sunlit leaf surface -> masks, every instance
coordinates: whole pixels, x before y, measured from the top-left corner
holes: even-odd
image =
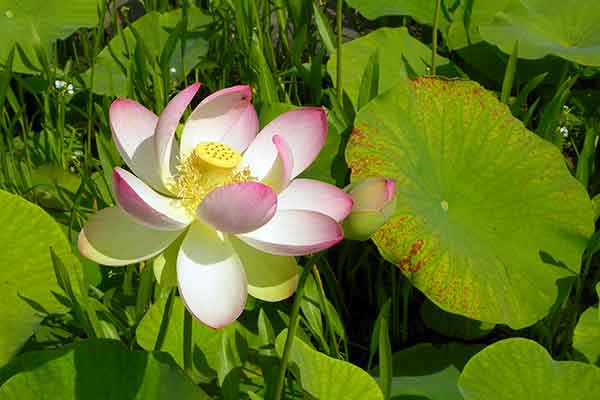
[[[0,330],[0,366],[4,364],[20,349],[42,320],[45,312],[50,313],[65,311],[65,307],[61,305],[53,293],[61,294],[62,290],[56,282],[50,252],[51,247],[60,257],[70,253],[70,246],[59,226],[49,215],[40,208],[17,196],[0,191],[0,241],[2,248],[0,255],[0,319],[2,326]]]
[[[494,323],[503,323],[515,328],[528,326],[545,316],[556,299],[558,291],[580,268],[581,256],[594,226],[591,203],[584,189],[570,174],[557,148],[525,129],[495,97],[477,84],[469,81],[424,78],[411,82],[402,82],[370,103],[359,113],[346,153],[353,180],[371,176],[385,176],[397,179],[398,204],[396,215],[372,237],[383,256],[395,264],[412,282],[442,309],[474,319]]]
[[[571,361],[554,361],[543,347],[531,340],[520,338],[513,338],[500,341],[487,347],[470,359],[463,371],[459,380],[459,387],[461,392],[466,400],[514,400],[567,399],[590,400],[597,399],[600,379],[600,368],[583,363]]]
[[[19,372],[4,383],[0,388],[0,399],[39,400],[71,399],[102,400],[161,400],[167,398],[200,400],[209,398],[200,388],[196,387],[190,379],[186,377],[169,356],[163,353],[155,352],[129,351],[121,342],[110,340],[88,340],[55,350],[27,353],[19,358],[14,372]]]

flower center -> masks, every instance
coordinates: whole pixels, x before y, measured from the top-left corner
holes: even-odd
[[[233,149],[225,144],[212,142],[207,142],[199,145],[195,148],[194,152],[201,160],[210,165],[219,168],[229,169],[237,166],[241,160],[241,155]]]
[[[213,190],[222,186],[254,180],[248,168],[238,168],[241,158],[239,153],[225,144],[212,142],[206,142],[198,145],[191,154],[184,159],[177,168],[177,173],[169,188],[178,198],[182,200],[182,204],[188,214],[192,217],[196,215],[196,209],[205,196]]]

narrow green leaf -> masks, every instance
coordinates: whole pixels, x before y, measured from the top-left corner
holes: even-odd
[[[321,39],[324,46],[330,56],[334,55],[336,52],[336,38],[333,32],[332,27],[326,15],[325,15],[316,1],[312,2],[316,26]]]
[[[555,130],[560,120],[560,115],[572,87],[578,79],[578,75],[576,75],[564,81],[562,85],[558,88],[553,98],[544,108],[541,115],[539,124],[536,133],[543,138],[554,143],[559,135],[555,135]]]
[[[503,104],[508,104],[509,98],[513,87],[515,76],[518,57],[518,41],[515,41],[514,45],[513,50],[509,58],[506,68],[502,85],[500,100]]]
[[[261,348],[260,351],[268,355],[274,355],[275,351],[273,345],[275,338],[275,334],[269,318],[262,307],[259,312],[258,321],[258,326],[259,340]]]
[[[221,387],[221,393],[224,399],[236,400],[239,399],[240,383],[241,378],[240,369],[242,364],[236,339],[236,333],[235,329],[225,329],[221,338],[221,351],[219,354],[220,361],[218,371],[218,376]]]
[[[258,328],[260,348],[259,349],[258,363],[262,371],[264,379],[265,387],[264,396],[268,399],[272,399],[275,394],[275,383],[278,376],[280,364],[274,345],[275,341],[275,334],[267,313],[261,308],[259,312],[258,321]]]
[[[312,59],[311,67],[310,72],[310,80],[309,82],[311,95],[312,99],[312,103],[317,105],[321,104],[323,71],[322,65],[323,66],[322,62],[324,55],[324,51],[322,48]]]
[[[391,345],[389,337],[389,321],[391,317],[390,310],[391,303],[389,299],[385,304],[380,314],[382,317],[380,321],[379,332],[379,368],[380,378],[379,383],[382,389],[384,399],[386,400],[390,399],[392,375],[392,354]]]
[[[375,321],[372,332],[369,345],[369,357],[367,365],[367,368],[370,369],[372,364],[372,360],[375,354],[379,348],[379,332],[381,328],[382,320],[385,316],[384,312],[387,308],[388,312],[391,306],[391,299],[388,299],[381,309]]]
[[[277,88],[272,71],[270,69],[263,54],[260,43],[256,34],[253,34],[252,38],[250,56],[251,63],[253,66],[257,81],[258,96],[260,100],[260,102],[270,104],[280,101],[277,92]]]
[[[532,91],[536,89],[544,80],[548,75],[547,71],[543,73],[538,75],[531,79],[520,91],[514,102],[511,106],[511,110],[513,114],[518,118],[526,111],[528,97]]]
[[[585,133],[584,145],[579,154],[576,171],[576,178],[586,187],[588,187],[590,179],[594,173],[596,146],[598,134],[597,130],[592,127],[588,127]]]
[[[357,110],[359,110],[370,101],[378,95],[379,87],[379,50],[377,48],[371,55],[366,65],[362,76],[358,95]]]
[[[12,47],[5,62],[3,70],[0,76],[0,112],[4,111],[4,103],[6,96],[8,88],[9,90],[12,74],[12,69],[15,51],[15,47]]]

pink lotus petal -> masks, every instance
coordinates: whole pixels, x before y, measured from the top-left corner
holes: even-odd
[[[272,254],[279,255],[297,256],[313,253],[329,248],[343,239],[343,233],[341,228],[334,219],[326,215],[314,211],[302,210],[278,210],[270,221],[259,229],[249,233],[237,235],[244,242],[262,251]]]
[[[186,227],[191,221],[191,219],[180,205],[180,200],[175,199],[164,196],[156,192],[135,176],[127,171],[117,167],[113,172],[113,185],[118,205],[125,212],[140,223],[154,229],[163,230],[180,230]]]
[[[180,249],[177,260],[177,277],[180,294],[188,310],[198,319],[207,325],[217,329],[234,321],[242,313],[247,297],[247,285],[245,271],[239,258],[227,238],[210,227],[200,222],[196,222],[191,225]]]
[[[246,244],[234,236],[230,235],[230,241],[241,260],[245,268],[248,285],[248,293],[254,297],[261,300],[274,302],[283,300],[291,296],[295,291],[297,287],[300,269],[296,262],[295,257],[287,256],[279,256],[266,253],[258,250]]]
[[[327,118],[322,108],[307,107],[290,110],[276,118],[261,130],[245,152],[243,161],[249,166],[254,176],[261,177],[265,176],[271,167],[278,154],[271,140],[275,134],[283,137],[290,147],[294,162],[291,178],[295,177],[307,168],[315,159],[323,146],[327,132]]]
[[[124,161],[135,174],[155,189],[165,193],[169,192],[162,182],[159,172],[158,160],[155,152],[153,136],[158,119],[156,115],[135,101],[124,99],[118,99],[113,102],[109,111],[109,118],[114,141],[119,152]]]
[[[353,202],[351,196],[335,186],[319,181],[307,179],[296,179],[278,196],[278,208],[281,210],[287,209],[306,210],[316,211],[329,216],[338,222],[346,218],[352,210]]]
[[[276,192],[280,192],[286,188],[290,181],[293,167],[293,158],[291,150],[284,138],[279,135],[274,135],[272,140],[277,150],[277,156],[266,176],[259,179],[264,183],[274,189]]]
[[[206,196],[198,208],[197,213],[199,218],[213,226],[217,230],[230,233],[243,233],[252,231],[262,226],[272,218],[277,208],[277,195],[271,188],[261,183],[253,182],[246,182],[224,186],[216,189]]]
[[[182,231],[160,231],[151,229],[138,223],[117,207],[111,207],[102,210],[92,215],[87,221],[79,235],[78,246],[80,253],[87,258],[102,265],[119,266],[131,264],[148,259],[160,253],[175,240]]]
[[[351,186],[350,193],[354,201],[354,211],[371,210],[381,210],[392,201],[395,195],[396,187],[395,180],[386,178],[376,177],[371,177],[359,182],[355,185]]]
[[[154,144],[158,160],[162,180],[165,184],[171,180],[175,172],[175,167],[174,162],[178,153],[178,146],[175,140],[175,132],[181,118],[185,110],[197,92],[201,85],[200,83],[194,83],[178,93],[167,105],[159,117],[155,130],[154,139]],[[172,147],[175,141],[175,149]]]
[[[249,86],[241,85],[227,88],[216,92],[204,99],[196,108],[185,123],[181,139],[180,154],[182,159],[192,152],[198,144],[206,142],[223,142],[230,145],[238,152],[242,152],[256,135],[258,127],[257,117],[251,102],[251,91]]]
[[[226,144],[240,153],[246,150],[246,149],[255,138],[259,128],[259,122],[257,114],[252,104],[249,104],[241,114],[237,123],[221,138],[220,142]]]

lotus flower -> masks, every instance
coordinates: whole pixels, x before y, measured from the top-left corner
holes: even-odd
[[[345,190],[351,195],[353,202],[353,208],[351,213],[343,222],[344,231],[347,238],[355,240],[366,240],[391,218],[395,212],[397,200],[396,193],[396,184],[393,179],[374,177],[370,177],[358,182],[350,184]]]
[[[200,87],[199,82],[184,89],[171,100],[159,117],[136,102],[120,98],[111,105],[109,115],[114,141],[122,157],[133,173],[117,167],[113,172],[113,188],[118,207],[106,208],[91,216],[79,235],[78,246],[83,255],[101,264],[114,266],[131,264],[156,256],[181,236],[182,240],[176,262],[178,287],[186,307],[195,317],[211,327],[219,328],[235,320],[243,310],[248,294],[265,301],[277,301],[289,297],[296,289],[299,268],[294,257],[326,249],[340,241],[344,235],[339,224],[351,211],[353,201],[346,193],[332,185],[309,179],[294,179],[311,164],[323,146],[327,131],[326,116],[321,108],[298,108],[279,116],[258,133],[258,118],[252,105],[250,86],[235,86],[218,91],[204,99],[193,111],[183,126],[180,144],[175,135],[181,116]]]

